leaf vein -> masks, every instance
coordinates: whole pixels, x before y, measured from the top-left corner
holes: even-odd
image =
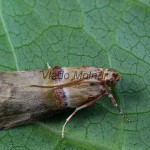
[[[12,52],[14,59],[17,71],[18,70],[19,70],[18,60],[16,55],[15,50],[13,45],[8,31],[5,23],[1,9],[0,7],[0,18],[2,22],[3,27],[6,34],[6,36],[8,40],[8,42],[12,51]]]

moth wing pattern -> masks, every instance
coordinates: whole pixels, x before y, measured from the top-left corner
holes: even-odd
[[[37,71],[31,71],[25,72],[27,71],[12,72],[6,73],[8,72],[0,73],[0,125],[0,129],[5,128],[9,128],[14,126],[33,122],[37,120],[51,116],[57,113],[60,111],[58,107],[56,107],[56,101],[54,101],[53,97],[48,97],[52,94],[50,94],[53,90],[53,88],[35,88],[29,86],[35,82],[40,85],[41,84],[49,85],[51,81],[44,79],[46,80],[42,80],[43,78],[40,70]]]

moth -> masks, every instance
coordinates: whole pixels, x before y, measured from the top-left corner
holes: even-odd
[[[48,64],[48,69],[43,70],[27,71],[5,72],[0,72],[0,129],[10,128],[19,125],[30,123],[40,119],[47,116],[52,116],[65,110],[68,108],[75,108],[74,112],[67,118],[62,128],[62,137],[64,137],[64,131],[65,127],[68,122],[76,112],[82,109],[92,105],[103,98],[104,96],[108,96],[123,118],[129,121],[124,115],[119,108],[115,99],[110,92],[110,88],[116,85],[120,78],[119,73],[112,69],[108,69],[91,67],[87,66],[73,67],[60,67],[56,66],[52,69]]]

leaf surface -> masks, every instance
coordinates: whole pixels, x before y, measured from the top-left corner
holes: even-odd
[[[7,71],[26,70],[41,69],[46,68],[47,61],[52,66],[58,65],[61,66],[79,66],[84,65],[109,68],[113,68],[117,70],[121,73],[122,79],[118,86],[113,92],[122,110],[131,121],[131,123],[125,122],[118,114],[116,110],[111,103],[110,99],[106,98],[98,103],[86,109],[81,111],[74,116],[67,126],[65,132],[65,139],[61,139],[61,129],[66,119],[71,112],[60,114],[48,120],[35,123],[34,124],[2,131],[0,131],[0,150],[33,150],[64,149],[68,150],[71,149],[126,150],[145,150],[150,149],[150,82],[150,74],[150,4],[148,0],[104,0],[47,0],[43,1],[39,0],[0,0],[0,71]]]

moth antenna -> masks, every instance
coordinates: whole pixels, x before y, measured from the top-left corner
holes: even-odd
[[[51,69],[51,67],[47,61],[47,65],[48,69]]]
[[[115,99],[111,93],[110,94],[109,92],[108,97],[110,97],[113,104],[117,109],[120,114],[126,121],[130,122],[131,121],[127,118],[126,117],[122,112],[118,106],[118,105]]]

